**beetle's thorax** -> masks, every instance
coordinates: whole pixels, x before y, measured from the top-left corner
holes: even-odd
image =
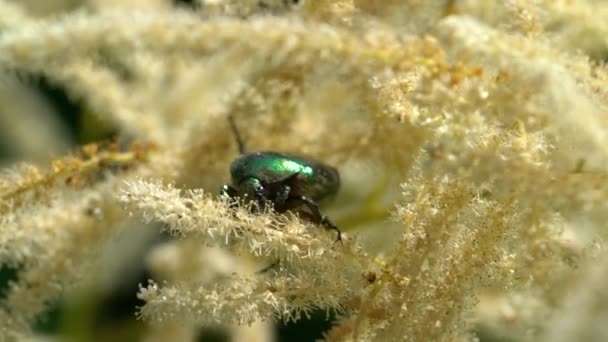
[[[309,158],[285,153],[264,151],[245,154],[236,159],[230,167],[233,185],[238,189],[242,183],[250,183],[252,178],[258,180],[264,187],[276,189],[286,185],[290,187],[294,195],[301,195],[318,200],[335,193],[339,189],[340,181],[338,172],[333,168]]]

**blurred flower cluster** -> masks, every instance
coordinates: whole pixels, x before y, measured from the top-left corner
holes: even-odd
[[[201,0],[188,2],[164,0],[0,0],[0,150],[7,155],[0,176],[0,269],[11,269],[15,278],[0,287],[0,340],[20,340],[41,335],[34,326],[58,302],[111,290],[135,273],[134,255],[141,255],[148,277],[131,296],[142,301],[132,313],[144,322],[138,337],[145,341],[194,340],[200,327],[224,328],[235,341],[273,341],[271,321],[296,322],[322,310],[335,320],[323,338],[332,341],[598,341],[608,339],[607,255],[603,250],[608,231],[608,3],[601,0],[386,0],[303,0],[299,1]],[[272,150],[302,154],[338,168],[343,182],[338,197],[321,207],[344,232],[343,243],[335,243],[335,232],[327,231],[292,212],[256,211],[217,197],[221,185],[230,182],[229,165],[239,154],[227,118],[236,120],[249,150]],[[81,116],[112,132],[112,138],[74,146],[59,112],[41,94],[36,80],[41,77],[82,107]]]

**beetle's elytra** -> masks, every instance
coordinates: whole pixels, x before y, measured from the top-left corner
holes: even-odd
[[[256,201],[258,205],[262,207],[268,203],[272,203],[275,211],[280,212],[293,211],[315,223],[319,223],[329,229],[336,230],[338,234],[337,241],[341,241],[341,231],[324,215],[320,212],[317,202],[325,198],[335,195],[340,187],[340,179],[338,171],[332,167],[307,157],[284,153],[268,151],[245,153],[244,145],[236,127],[234,120],[230,115],[230,124],[238,144],[240,155],[231,165],[230,170],[232,184],[223,186],[220,193],[221,196],[245,198]]]

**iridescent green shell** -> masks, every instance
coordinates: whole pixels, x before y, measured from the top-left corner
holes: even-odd
[[[329,166],[308,158],[291,154],[272,152],[255,152],[243,155],[233,162],[230,169],[233,183],[237,187],[243,182],[252,178],[259,180],[263,185],[274,184],[284,182],[288,182],[293,194],[303,195],[313,200],[319,200],[335,194],[338,190],[340,185],[340,178],[337,170]]]

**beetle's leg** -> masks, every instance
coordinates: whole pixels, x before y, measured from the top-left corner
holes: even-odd
[[[256,178],[251,177],[244,180],[244,181],[239,184],[239,188],[244,195],[249,197],[256,202],[259,208],[263,208],[266,202],[270,201],[266,193],[267,192],[265,188],[262,184],[260,180]]]
[[[336,242],[338,241],[342,244],[341,231],[327,216],[326,216],[321,213],[317,204],[317,203],[310,199],[305,196],[301,196],[294,198],[301,202],[308,207],[311,211],[312,215],[314,215],[314,219],[319,223],[323,225],[327,228],[333,230],[337,231],[337,237]]]
[[[275,204],[275,209],[280,212],[283,211],[285,204],[289,197],[291,191],[291,187],[288,185],[283,185],[277,195],[274,202]]]
[[[241,184],[241,188],[248,194],[251,194],[258,204],[262,207],[269,202],[273,203],[275,209],[279,212],[283,211],[284,206],[289,198],[291,192],[291,188],[288,184],[274,183],[263,185],[259,179],[255,178],[248,178]]]
[[[233,198],[237,196],[237,190],[231,186],[226,184],[225,183],[220,190],[219,196],[228,200]],[[238,202],[237,204],[236,201],[231,201],[229,204],[231,208],[238,206]]]
[[[222,187],[220,190],[220,195],[221,197],[232,198],[232,197],[236,196],[237,192],[232,186],[226,184],[222,186]]]
[[[284,212],[288,207],[288,202],[294,198],[290,198],[292,187],[288,184],[291,184],[292,180],[297,177],[301,173],[296,172],[291,175],[277,183],[269,184],[269,186],[272,186],[270,191],[275,194],[274,201],[275,209],[279,212]]]

